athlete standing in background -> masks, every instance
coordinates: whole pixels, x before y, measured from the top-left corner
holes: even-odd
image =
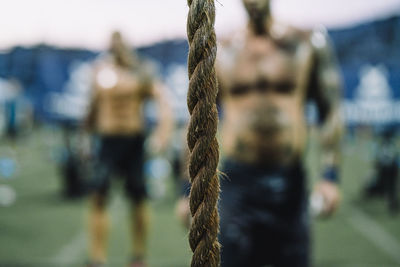
[[[132,252],[133,260],[131,266],[140,267],[145,266],[146,248],[149,220],[147,201],[147,193],[143,175],[145,128],[142,107],[145,100],[152,98],[158,103],[160,116],[158,125],[150,139],[150,144],[154,153],[162,151],[166,146],[172,127],[172,115],[163,93],[161,84],[147,71],[144,63],[139,61],[125,44],[119,32],[114,32],[112,36],[109,53],[95,65],[93,94],[86,126],[100,137],[100,148],[97,163],[94,170],[95,189],[92,197],[89,222],[90,238],[90,261],[89,266],[102,266],[106,260],[106,249],[109,225],[108,215],[106,209],[107,195],[110,185],[110,176],[117,173],[124,176],[127,194],[132,204],[132,235],[133,245]]]
[[[319,112],[320,125],[321,155],[321,180],[317,185],[315,190],[323,199],[323,214],[330,215],[336,210],[340,196],[337,183],[339,163],[339,150],[342,127],[339,110],[341,81],[327,38],[323,32],[310,32],[302,31],[275,21],[271,15],[270,0],[242,0],[249,17],[249,22],[246,29],[233,35],[231,39],[223,42],[219,50],[218,67],[221,106],[223,111],[221,136],[223,152],[221,171],[228,177],[221,177],[221,198],[220,202],[222,258],[222,267],[247,266],[309,267],[309,227],[307,205],[306,176],[302,166],[307,143],[307,123],[304,115],[307,100],[314,101]]]

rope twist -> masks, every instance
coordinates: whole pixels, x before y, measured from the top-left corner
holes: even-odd
[[[218,241],[219,219],[217,204],[219,196],[219,181],[217,173],[217,167],[219,159],[219,148],[216,136],[218,121],[218,115],[216,105],[216,99],[218,91],[215,67],[214,68],[217,50],[214,26],[215,22],[215,7],[214,0],[188,0],[189,11],[187,23],[187,30],[189,46],[188,66],[189,82],[189,87],[187,100],[189,112],[191,116],[187,138],[190,153],[189,168],[189,174],[192,185],[190,195],[190,209],[193,218],[189,235],[189,241],[193,254],[191,266],[196,267],[204,266],[217,267],[220,263],[220,246]]]

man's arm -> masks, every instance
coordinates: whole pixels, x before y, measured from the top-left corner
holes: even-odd
[[[166,88],[161,82],[157,81],[153,81],[147,84],[148,88],[146,90],[148,95],[147,96],[153,99],[156,103],[158,107],[158,122],[156,128],[153,133],[151,139],[151,145],[153,150],[157,153],[162,151],[167,148],[167,144],[171,137],[174,127],[174,123],[172,110],[170,104],[166,95]]]
[[[78,133],[79,137],[79,141],[81,144],[80,149],[80,153],[82,157],[88,159],[92,157],[92,152],[91,135],[96,132],[97,128],[97,118],[98,114],[99,98],[98,91],[96,87],[96,83],[92,76],[90,87],[90,91],[89,96],[88,103],[85,116],[81,122],[80,128]],[[91,73],[93,77],[94,73]]]
[[[323,179],[316,187],[317,192],[321,193],[325,201],[325,207],[323,213],[330,214],[336,210],[339,202],[339,193],[337,185],[340,160],[340,143],[343,131],[343,126],[340,114],[340,105],[342,84],[339,72],[334,55],[332,51],[328,37],[323,31],[315,31],[312,35],[311,41],[314,49],[314,66],[310,91],[310,96],[315,102],[319,112],[320,134],[322,155],[321,156],[321,175]]]
[[[94,131],[96,122],[96,116],[98,104],[97,98],[98,98],[95,92],[93,92],[89,102],[87,115],[83,123],[83,126],[84,130],[89,131]]]

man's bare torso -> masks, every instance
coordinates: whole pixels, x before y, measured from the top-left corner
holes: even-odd
[[[308,43],[308,35],[289,28],[280,28],[280,36],[274,38],[267,36],[257,36],[248,31],[241,37],[232,40],[227,46],[220,49],[221,56],[218,62],[218,72],[221,85],[221,92],[224,114],[223,125],[221,134],[224,152],[227,156],[247,163],[280,166],[288,165],[299,158],[304,149],[306,138],[306,124],[304,116],[304,109],[312,66],[313,58],[312,46]]]
[[[95,73],[95,89],[97,110],[96,115],[96,128],[99,133],[105,135],[129,135],[141,133],[143,129],[142,105],[146,96],[143,80],[139,73],[135,73],[129,70],[117,66],[109,62],[103,62],[97,69]]]

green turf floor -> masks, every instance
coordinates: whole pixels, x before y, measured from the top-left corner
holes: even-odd
[[[0,185],[9,185],[17,191],[17,201],[11,207],[0,207],[0,267],[27,266],[82,266],[87,257],[86,215],[87,207],[87,200],[67,201],[60,196],[61,185],[53,154],[54,150],[60,143],[60,134],[56,130],[40,129],[15,145],[0,140],[0,156],[8,147],[14,147],[19,164],[16,177],[8,180],[0,179]],[[343,204],[335,217],[329,220],[314,220],[313,225],[313,266],[320,267],[385,267],[400,266],[400,250],[396,255],[396,250],[400,243],[400,217],[394,218],[388,214],[386,204],[383,200],[363,200],[360,195],[360,189],[370,168],[368,153],[368,141],[346,141],[344,148],[342,175]],[[189,266],[191,255],[187,240],[187,234],[174,216],[174,199],[169,193],[166,198],[152,201],[152,221],[149,248],[149,262],[151,267],[172,267]],[[112,227],[109,245],[109,266],[116,267],[125,266],[129,258],[128,209],[121,193],[121,189],[118,184],[113,190],[111,204]],[[315,178],[315,163],[318,156],[317,149],[311,145],[310,154],[307,163],[311,168],[311,176]]]

